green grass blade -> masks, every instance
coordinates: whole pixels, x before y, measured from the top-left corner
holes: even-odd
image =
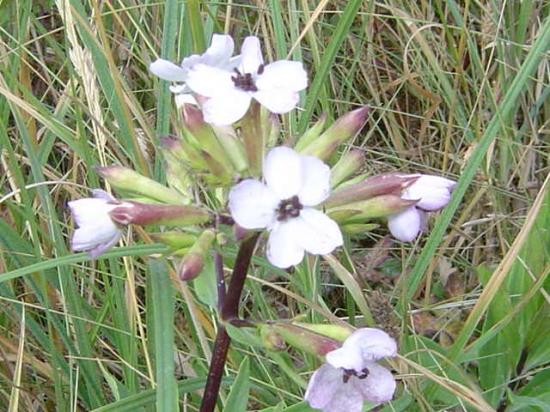
[[[149,290],[153,297],[149,301],[153,303],[153,315],[152,320],[154,325],[149,325],[149,329],[153,331],[154,339],[154,351],[156,363],[156,378],[157,382],[156,401],[157,412],[173,412],[178,410],[178,394],[174,371],[174,290],[169,275],[167,263],[161,259],[150,259],[148,266],[148,278]]]
[[[363,2],[360,0],[353,0],[348,2],[341,16],[328,45],[323,55],[319,69],[314,78],[308,90],[308,95],[304,111],[301,115],[298,127],[299,134],[304,133],[307,128],[313,113],[318,98],[332,66],[332,64],[354,20],[359,9]]]
[[[247,410],[248,399],[250,387],[250,377],[249,358],[247,357],[240,365],[237,377],[230,392],[225,406],[225,410],[235,412],[246,412]]]
[[[0,283],[2,283],[17,278],[33,273],[59,267],[93,260],[87,253],[77,253],[46,260],[34,264],[1,274],[0,277]],[[167,252],[166,246],[158,244],[148,244],[146,245],[136,245],[111,249],[101,256],[100,259],[117,258],[127,256],[145,256],[153,254]]]

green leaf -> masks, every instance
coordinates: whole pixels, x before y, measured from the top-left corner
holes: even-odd
[[[193,286],[198,299],[205,304],[213,308],[217,307],[217,280],[215,272],[215,268],[212,257],[213,256],[209,255],[205,257],[205,264],[200,274],[193,281]]]
[[[231,389],[225,406],[225,410],[235,412],[246,412],[247,408],[250,387],[249,364],[249,359],[247,356],[239,367],[238,375]]]

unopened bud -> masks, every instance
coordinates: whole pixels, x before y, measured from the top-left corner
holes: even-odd
[[[247,113],[241,120],[241,133],[249,167],[249,171],[252,176],[260,176],[264,154],[265,139],[266,137],[263,130],[263,126],[261,119],[261,107],[257,102],[253,102],[250,107]]]
[[[201,272],[204,266],[206,254],[207,254],[216,236],[214,230],[206,229],[199,237],[193,246],[189,250],[182,260],[178,270],[180,279],[186,281],[196,278]]]
[[[340,159],[334,166],[331,170],[330,181],[330,185],[332,189],[337,186],[360,169],[364,163],[364,155],[363,151],[359,150],[351,150],[343,155]]]
[[[168,164],[171,165],[176,163],[181,165],[185,162],[197,169],[205,169],[206,165],[199,154],[199,150],[195,148],[192,144],[184,142],[180,138],[173,136],[164,136],[160,138],[160,144],[161,150]]]
[[[308,146],[318,138],[321,134],[325,126],[327,119],[327,114],[323,113],[314,125],[305,132],[297,141],[294,148],[297,152],[301,152]]]
[[[149,235],[154,241],[166,244],[168,246],[172,249],[178,249],[191,247],[197,240],[197,236],[193,234],[176,231],[168,231],[160,233],[153,233]]]
[[[269,350],[276,351],[280,351],[285,349],[286,347],[285,343],[282,337],[272,328],[266,325],[261,325],[260,329],[260,333],[264,347]]]
[[[234,169],[238,172],[244,172],[248,167],[247,160],[243,144],[238,138],[234,129],[230,126],[212,126],[220,143],[231,162]]]
[[[294,324],[301,327],[322,335],[342,342],[346,339],[353,333],[354,329],[350,326],[346,324],[313,324],[298,322],[294,322]]]
[[[185,104],[182,109],[184,124],[187,130],[197,141],[200,145],[202,149],[201,153],[204,158],[205,152],[209,157],[204,159],[208,167],[211,169],[214,164],[216,164],[216,170],[211,170],[214,173],[219,177],[226,176],[230,178],[233,174],[230,162],[226,155],[211,126],[204,121],[202,113],[200,109],[193,105]]]
[[[377,196],[390,194],[399,195],[401,191],[416,181],[420,175],[408,175],[396,173],[389,173],[370,177],[360,182],[346,186],[334,191],[328,199],[324,202],[324,206],[328,208],[344,205],[368,199]]]
[[[170,205],[148,204],[136,202],[126,202],[122,205],[114,208],[109,212],[110,217],[117,223],[125,225],[129,224],[144,225],[160,225],[179,226],[192,225],[206,222],[211,219],[207,211],[196,207],[184,205]]]
[[[204,256],[194,253],[188,252],[182,259],[181,263],[179,267],[178,273],[180,280],[185,281],[193,280],[201,273],[204,266]]]
[[[340,347],[341,343],[337,340],[320,334],[305,328],[290,323],[276,322],[264,324],[264,328],[270,329],[274,333],[275,333],[289,345],[309,353],[320,356],[326,355],[327,353]]]
[[[322,134],[303,149],[300,154],[315,156],[323,160],[328,160],[333,152],[337,149],[339,145],[355,136],[362,128],[366,124],[367,115],[369,110],[367,106],[352,111],[344,115],[335,121],[333,125]]]
[[[142,195],[150,199],[159,201],[165,203],[170,203],[177,204],[185,202],[185,198],[175,191],[160,184],[160,183],[141,175],[133,170],[122,166],[115,165],[104,167],[97,167],[96,170],[110,185],[117,189],[133,193]]]
[[[349,204],[328,210],[327,213],[330,217],[339,222],[352,223],[362,223],[367,219],[385,217],[402,211],[412,205],[416,204],[417,200],[407,200],[395,195],[381,195],[362,201]]]
[[[344,224],[341,228],[342,231],[350,235],[358,235],[365,234],[372,231],[376,229],[381,225],[373,223],[371,224]]]

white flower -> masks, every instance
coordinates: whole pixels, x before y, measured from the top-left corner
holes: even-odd
[[[169,87],[171,91],[176,94],[175,100],[178,107],[185,103],[197,104],[189,88],[185,83],[188,77],[189,70],[198,64],[203,64],[222,69],[231,70],[239,64],[241,58],[237,56],[232,58],[234,47],[233,39],[228,35],[214,34],[209,48],[201,55],[192,55],[183,59],[179,66],[169,61],[162,59],[158,59],[150,65],[149,70],[154,74],[164,80],[180,83]]]
[[[425,211],[435,211],[444,207],[450,201],[451,193],[457,182],[439,176],[421,175],[412,185],[403,191],[401,198],[409,200],[417,200],[418,202],[414,205],[397,214],[393,215],[388,218],[388,227],[393,236],[399,240],[406,242],[414,240],[422,229],[425,227],[426,216]]]
[[[372,328],[363,328],[357,330],[347,338],[342,347],[326,354],[326,363],[314,373],[310,379],[304,399],[314,408],[320,409],[324,412],[362,412],[364,400],[377,404],[391,400],[395,391],[396,383],[390,371],[375,362],[381,358],[395,356],[397,352],[396,342],[391,337],[381,330]]]
[[[268,152],[263,165],[263,176],[266,184],[254,179],[245,179],[230,190],[229,197],[229,208],[236,223],[246,229],[261,229],[266,228],[270,231],[267,248],[267,259],[277,267],[286,268],[299,263],[303,259],[304,251],[314,254],[328,254],[343,243],[342,235],[337,224],[323,213],[313,208],[328,197],[330,189],[330,168],[319,159],[311,156],[301,156],[288,147],[277,147]]]
[[[194,92],[207,98],[203,105],[203,110],[205,121],[217,125],[228,125],[237,121],[245,115],[253,98],[262,104],[273,113],[287,113],[295,107],[299,99],[299,92],[307,87],[307,75],[301,62],[282,60],[265,65],[263,60],[258,37],[250,36],[244,40],[241,50],[240,64],[234,70],[229,70],[204,63],[194,65],[189,72],[186,80],[187,84]]]
[[[73,234],[71,241],[72,250],[77,251],[88,251],[92,258],[95,258],[117,243],[121,236],[121,231],[111,218],[109,212],[122,204],[106,192],[98,189],[92,191],[94,198],[85,198],[68,202],[72,215],[78,227]]]

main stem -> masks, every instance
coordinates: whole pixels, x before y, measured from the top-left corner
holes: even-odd
[[[227,355],[230,343],[230,338],[223,323],[237,318],[240,299],[246,278],[251,259],[259,234],[256,234],[243,241],[239,249],[232,275],[221,311],[221,318],[222,322],[219,326],[214,345],[213,352],[203,398],[200,407],[200,412],[213,412],[215,408]]]

